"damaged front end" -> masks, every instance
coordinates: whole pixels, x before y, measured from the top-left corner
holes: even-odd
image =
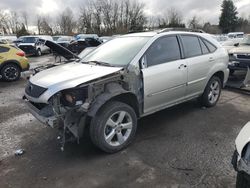
[[[61,150],[63,151],[66,142],[79,141],[83,135],[87,120],[88,117],[93,116],[93,111],[96,112],[98,107],[101,102],[98,100],[101,95],[105,93],[113,93],[110,91],[106,91],[112,88],[112,84],[116,85],[115,88],[117,89],[117,85],[121,87],[122,83],[120,71],[113,74],[105,77],[103,77],[95,80],[78,86],[70,89],[66,89],[58,92],[51,97],[46,104],[44,103],[33,102],[35,97],[39,97],[31,94],[30,89],[37,90],[36,86],[30,83],[27,85],[24,98],[31,113],[34,116],[41,122],[53,128],[57,128],[59,130],[59,134],[57,138],[61,145]],[[103,102],[109,98],[105,98],[102,102]],[[46,92],[45,90],[42,92]],[[118,93],[114,93],[114,95]],[[42,91],[43,90],[39,88]]]

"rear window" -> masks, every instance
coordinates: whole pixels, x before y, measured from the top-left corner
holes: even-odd
[[[182,35],[182,41],[184,49],[185,55],[186,58],[193,57],[197,56],[202,55],[202,52],[198,37],[194,36]]]
[[[216,51],[217,49],[217,47],[210,42],[204,39],[202,39],[202,40],[208,48],[211,53]]]
[[[199,39],[202,51],[203,54],[206,54],[210,53],[209,50],[203,41],[200,39],[200,41]]]
[[[1,46],[0,47],[0,53],[4,53],[9,51],[9,48]]]

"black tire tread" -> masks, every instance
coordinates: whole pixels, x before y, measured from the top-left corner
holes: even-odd
[[[250,180],[249,175],[248,175],[244,172],[239,172],[237,173],[236,188],[249,188],[250,186]]]

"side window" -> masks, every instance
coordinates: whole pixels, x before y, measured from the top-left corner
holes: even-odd
[[[216,46],[215,46],[210,42],[204,39],[202,39],[202,40],[208,48],[211,53],[216,51],[217,50]]]
[[[202,55],[201,47],[199,43],[198,37],[194,36],[183,35],[182,38],[183,45],[184,49],[185,55],[186,58],[193,57],[197,56]]]
[[[9,50],[9,48],[1,46],[0,47],[0,53],[8,52]]]
[[[169,37],[164,37],[157,40],[152,44],[146,53],[147,65],[150,66],[156,65],[169,62],[172,61],[177,60],[181,58],[179,44],[177,40],[176,36],[167,36]]]
[[[203,54],[207,54],[210,53],[207,47],[201,39],[199,39],[199,40],[201,46],[202,52]]]

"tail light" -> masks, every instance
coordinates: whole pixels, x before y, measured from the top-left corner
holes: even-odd
[[[20,51],[15,54],[22,57],[26,56],[24,55],[26,54],[22,51]]]

